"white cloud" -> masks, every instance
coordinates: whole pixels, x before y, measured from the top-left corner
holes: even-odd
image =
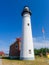
[[[41,37],[36,37],[38,38],[33,38],[34,46],[34,48],[41,48],[45,47],[49,48],[49,39],[44,41]],[[11,44],[15,41],[15,39],[11,39],[11,40],[7,42],[6,40],[6,42],[2,40],[0,40],[0,51],[4,51],[5,53],[9,53],[9,49]]]
[[[12,39],[7,41],[1,40],[0,41],[0,51],[4,51],[5,53],[9,53],[9,48],[11,44],[16,40],[14,39]]]
[[[40,37],[36,38],[33,38],[34,44],[34,48],[45,48],[43,47],[49,48],[49,40],[44,40]]]

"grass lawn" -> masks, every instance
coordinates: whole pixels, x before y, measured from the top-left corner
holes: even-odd
[[[49,59],[42,57],[36,57],[34,61],[31,61],[27,60],[29,61],[21,60],[14,60],[6,59],[2,59],[2,65],[49,65]]]

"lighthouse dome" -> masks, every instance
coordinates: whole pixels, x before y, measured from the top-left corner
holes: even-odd
[[[29,7],[26,6],[24,9],[25,11],[29,11]]]
[[[31,12],[28,6],[25,6],[22,13],[22,17],[25,13],[29,13],[31,16]]]

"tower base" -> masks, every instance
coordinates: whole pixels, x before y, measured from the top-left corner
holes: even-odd
[[[34,60],[34,57],[22,57],[19,59],[24,60]]]

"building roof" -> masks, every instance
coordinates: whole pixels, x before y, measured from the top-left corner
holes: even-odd
[[[2,51],[0,51],[0,55],[2,54],[6,54]]]
[[[16,40],[12,45],[11,43],[10,47],[14,45],[14,43],[15,45],[17,41],[21,42],[21,38],[16,38]]]

